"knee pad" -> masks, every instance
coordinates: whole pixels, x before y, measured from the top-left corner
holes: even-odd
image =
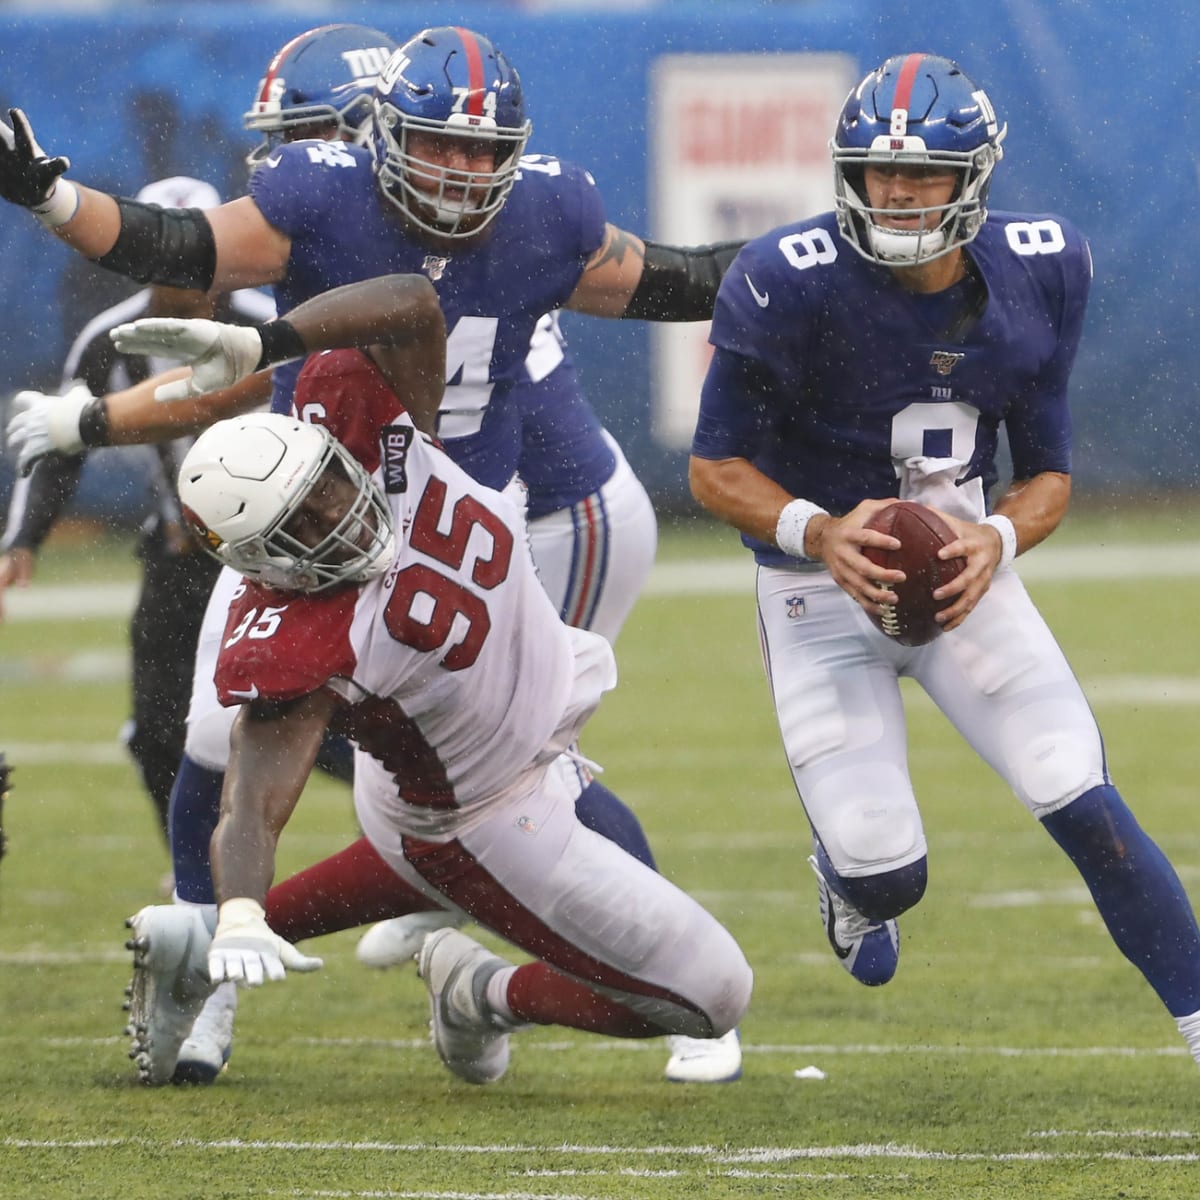
[[[823,849],[818,843],[817,852],[818,864],[827,882],[841,896],[872,921],[882,921],[894,919],[917,904],[923,897],[927,884],[927,858],[923,855],[915,861],[889,871],[866,876],[849,877],[837,875]]]
[[[844,889],[844,895],[856,908],[872,921],[882,921],[896,918],[919,902],[925,893],[927,882],[927,858],[922,858],[903,867],[877,875],[839,880]]]

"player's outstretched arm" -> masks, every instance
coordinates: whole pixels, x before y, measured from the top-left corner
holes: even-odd
[[[179,368],[141,382],[127,389],[96,398],[81,384],[60,395],[23,390],[13,398],[7,434],[8,446],[17,453],[19,474],[27,475],[39,459],[53,451],[70,455],[92,447],[159,442],[198,432],[217,420],[247,412],[268,400],[271,390],[270,373],[255,374],[231,388],[171,404],[158,403],[154,395],[159,388],[176,381],[186,381],[191,374],[188,368]]]
[[[112,248],[120,228],[120,216],[114,198],[64,179],[71,162],[64,156],[49,156],[38,143],[27,117],[21,109],[8,109],[8,123],[0,119],[0,196],[12,203],[30,209],[44,225],[85,256],[98,258]]]
[[[191,364],[190,378],[158,389],[156,395],[163,400],[193,398],[219,388],[229,388],[251,372],[325,349],[382,347],[376,356],[418,427],[431,434],[445,379],[445,324],[437,294],[429,280],[417,275],[388,275],[348,285],[316,296],[291,310],[285,318],[255,326],[230,325],[206,320],[148,318],[115,328],[111,336],[118,349],[125,353],[162,355]]]
[[[565,307],[596,316],[669,322],[690,322],[710,319],[721,279],[744,242],[728,242],[696,247],[669,246],[651,242],[609,224],[602,244],[589,261],[580,280]]]
[[[250,197],[243,197],[205,213],[191,209],[172,209],[109,195],[64,178],[70,159],[48,155],[38,144],[26,115],[19,109],[8,110],[8,123],[0,119],[0,197],[27,208],[66,244],[103,267],[143,283],[221,291],[273,283],[283,277],[290,254],[290,240],[267,221]]]

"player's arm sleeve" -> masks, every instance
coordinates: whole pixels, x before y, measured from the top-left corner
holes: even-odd
[[[1016,479],[1028,479],[1044,472],[1070,473],[1072,465],[1072,424],[1068,400],[1070,378],[1082,334],[1092,275],[1090,250],[1083,237],[1073,230],[1072,252],[1063,259],[1065,269],[1061,280],[1059,334],[1055,350],[1044,366],[1033,386],[1013,403],[1005,417],[1006,430]]]
[[[140,282],[208,291],[214,282],[216,266],[216,245],[212,227],[202,210],[166,208],[119,197],[116,201],[120,216],[120,226],[115,243],[104,255],[93,260],[100,266]]]
[[[720,281],[745,242],[731,241],[693,247],[678,247],[646,241],[642,275],[622,317],[663,322],[691,322],[711,319]]]
[[[752,460],[769,425],[770,371],[761,362],[718,346],[714,351],[702,389],[700,409],[694,434],[691,453],[694,457],[715,460],[739,457]]]
[[[27,549],[35,553],[39,551],[55,522],[75,495],[83,468],[84,456],[49,453],[36,462],[27,480],[18,481],[11,498],[7,524],[0,550]]]

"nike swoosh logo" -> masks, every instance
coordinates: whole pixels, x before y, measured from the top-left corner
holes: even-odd
[[[268,157],[263,161],[262,165],[272,169],[277,167],[281,161],[281,157],[279,154],[275,154]]]
[[[836,937],[835,931],[836,923],[836,917],[833,906],[832,901],[827,900],[828,907],[827,920],[827,931],[828,939],[837,957],[844,960],[850,955],[852,947],[843,947]]]
[[[752,295],[759,307],[764,308],[769,305],[769,292],[765,293],[760,293],[756,288],[748,274],[744,274],[747,283]]]
[[[258,698],[260,694],[257,685],[252,685],[249,690],[245,690],[229,689],[229,695],[232,697],[252,701]]]

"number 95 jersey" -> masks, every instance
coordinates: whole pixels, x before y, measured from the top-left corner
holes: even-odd
[[[906,464],[936,460],[958,466],[955,482],[978,520],[984,515],[983,498],[997,479],[996,456],[1000,423],[1004,422],[1016,479],[1029,478],[1043,471],[1070,472],[1068,380],[1081,334],[1091,279],[1091,255],[1081,234],[1061,217],[992,212],[976,238],[965,247],[968,275],[943,293],[917,294],[903,287],[892,270],[861,258],[840,236],[833,213],[783,227],[746,244],[720,286],[709,340],[716,348],[704,386],[692,453],[702,459],[746,458],[783,488],[840,516],[862,500],[900,495]],[[793,561],[772,545],[744,536],[760,564],[783,565]]]
[[[352,351],[315,356],[300,379],[296,395],[370,468],[391,502],[397,533],[397,559],[383,578],[315,594],[282,592],[249,582],[231,604],[215,678],[221,704],[292,699],[326,687],[345,703],[330,726],[356,741],[355,796],[412,836],[441,841],[471,826],[492,803],[521,796],[539,784],[546,765],[572,742],[617,676],[612,651],[602,636],[564,626],[539,582],[528,551],[523,516],[509,499],[473,480],[413,427],[368,359]]]

